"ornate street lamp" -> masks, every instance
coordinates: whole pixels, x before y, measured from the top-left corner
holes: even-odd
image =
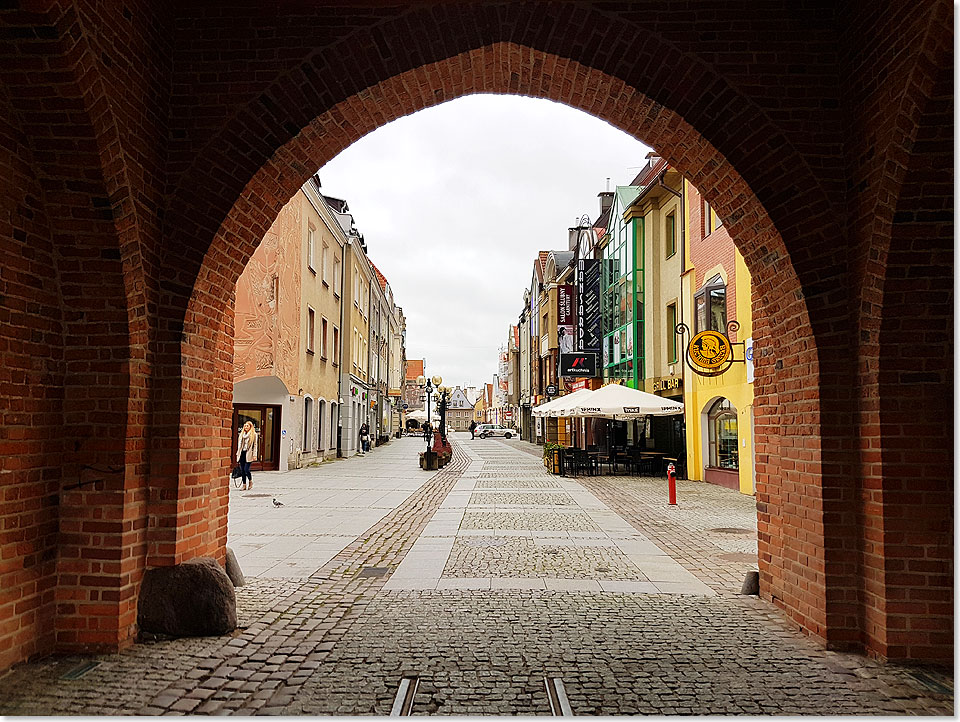
[[[417,378],[417,385],[424,388],[427,398],[427,424],[430,425],[430,407],[431,395],[436,387],[439,387],[443,380],[439,375],[429,378],[422,375]],[[432,440],[428,436],[427,441],[427,451],[431,451],[431,444]]]
[[[438,388],[439,396],[438,402],[441,418],[441,435],[445,446],[446,444],[446,431],[447,425],[446,418],[446,414],[448,403],[452,389],[446,386],[442,386]]]

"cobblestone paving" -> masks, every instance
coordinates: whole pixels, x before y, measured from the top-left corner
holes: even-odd
[[[284,714],[388,715],[401,677],[409,674],[421,678],[412,713],[454,715],[549,715],[544,676],[561,678],[574,714],[858,714],[951,713],[952,705],[901,679],[897,689],[868,672],[881,666],[826,652],[794,633],[763,602],[673,595],[633,595],[511,591],[507,592],[382,592],[299,693]]]
[[[136,715],[189,714],[276,713],[294,698],[303,682],[315,672],[348,628],[362,616],[368,599],[374,597],[387,578],[357,576],[365,566],[396,566],[457,481],[468,461],[456,447],[453,461],[404,502],[307,580],[249,580],[249,585],[238,590],[238,616],[250,625],[235,636],[175,640],[138,645],[126,653],[96,657],[102,666],[67,684],[57,678],[80,658],[17,666],[0,681],[0,713],[25,715],[116,714]],[[400,453],[412,444],[400,442],[393,452]]]
[[[479,480],[475,488],[482,489],[503,489],[505,486],[513,489],[560,489],[560,484],[556,481],[533,478],[511,478],[508,482],[503,480],[503,474],[486,474],[482,473],[478,475]],[[496,477],[495,481],[490,477]]]
[[[470,578],[483,577],[598,579],[645,581],[645,577],[637,573],[636,567],[616,548],[597,546],[570,546],[519,537],[515,538],[497,538],[497,545],[480,545],[460,539],[455,542],[442,576]]]
[[[401,675],[421,676],[414,714],[549,714],[543,676],[561,677],[576,714],[953,714],[952,675],[925,669],[928,678],[948,686],[950,694],[932,690],[905,668],[826,651],[791,627],[779,611],[755,597],[510,589],[393,591],[383,586],[434,521],[451,516],[441,505],[458,489],[460,509],[482,479],[498,492],[528,498],[549,487],[584,497],[569,480],[546,477],[535,452],[521,457],[510,441],[454,444],[454,461],[431,478],[307,579],[250,578],[237,592],[240,629],[232,636],[141,643],[121,654],[51,659],[16,667],[0,679],[0,715],[389,714]],[[491,576],[548,574],[552,556],[566,578],[590,570],[614,580],[623,562],[586,513],[466,511],[447,562],[451,570],[489,566]],[[662,511],[655,480],[596,477],[580,483],[616,513],[678,559],[693,573],[722,587],[735,577],[736,564],[723,556],[736,553],[743,538],[724,538],[709,529],[746,526],[741,510],[716,509],[725,501],[703,496],[698,506],[681,481],[681,508]],[[416,439],[385,447],[416,475]],[[100,664],[77,680],[60,679],[66,671],[92,659]],[[336,473],[339,464],[321,466],[317,473]],[[548,482],[549,486],[522,486],[521,481]],[[699,553],[709,556],[709,566],[697,561]]]
[[[576,481],[667,552],[685,568],[721,595],[738,596],[746,573],[757,568],[756,509],[755,498],[733,490],[702,482],[677,480],[677,507],[666,504],[666,478],[615,475],[611,476],[578,476]],[[532,456],[540,456],[539,446],[522,441],[499,441]],[[746,533],[713,531],[717,529],[739,530]]]
[[[556,506],[575,505],[573,499],[564,492],[542,492],[515,491],[511,492],[479,492],[472,495],[469,502],[472,505],[492,505],[496,506],[513,505],[540,506]]]
[[[485,511],[473,512],[468,511],[464,516],[460,529],[467,530],[518,530],[599,532],[600,528],[584,513],[528,512]]]

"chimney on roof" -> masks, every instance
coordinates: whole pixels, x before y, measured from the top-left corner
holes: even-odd
[[[600,201],[600,215],[602,215],[608,211],[612,204],[614,193],[611,191],[605,191],[598,194]]]
[[[572,227],[568,229],[568,250],[573,251],[576,249],[578,241],[580,229],[579,227]]]

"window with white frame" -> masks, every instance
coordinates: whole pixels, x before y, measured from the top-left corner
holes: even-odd
[[[321,266],[321,280],[325,285],[329,285],[328,276],[329,248],[327,243],[323,243],[322,249]]]
[[[340,355],[340,332],[338,328],[334,326],[333,331],[333,356],[332,361],[334,365],[339,365]]]
[[[335,257],[333,263],[333,273],[332,278],[334,293],[338,298],[341,293],[341,286],[340,282],[341,272],[341,261],[339,257]]]
[[[314,353],[315,323],[315,311],[308,306],[307,311],[307,344],[306,351],[309,355]]]
[[[307,238],[307,260],[308,268],[315,273],[314,266],[314,259],[315,239],[316,231],[312,225],[308,225]]]
[[[316,445],[316,449],[321,452],[324,448],[324,436],[323,432],[325,412],[325,400],[319,399],[317,403],[317,422]]]
[[[309,397],[305,397],[303,410],[303,450],[305,451],[311,448],[312,439],[313,417],[313,400]]]
[[[327,359],[327,344],[328,322],[326,318],[321,318],[321,329],[320,352],[322,358]]]

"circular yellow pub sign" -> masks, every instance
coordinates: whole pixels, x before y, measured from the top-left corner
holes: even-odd
[[[691,341],[689,348],[690,358],[701,367],[709,369],[717,369],[730,357],[732,352],[730,343],[726,336],[719,332],[711,330],[699,332]]]

